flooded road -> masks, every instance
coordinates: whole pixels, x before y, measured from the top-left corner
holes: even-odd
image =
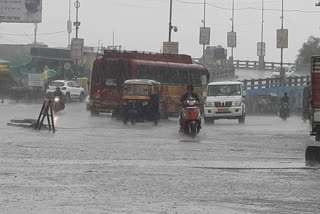
[[[20,213],[45,214],[75,213],[79,214],[112,213],[156,214],[231,213],[320,213],[320,169],[305,167],[304,156],[306,146],[314,143],[314,139],[309,136],[309,125],[294,115],[285,122],[278,117],[248,116],[245,125],[238,125],[236,121],[221,120],[210,126],[204,125],[199,135],[193,139],[179,134],[177,122],[175,118],[160,122],[158,126],[148,123],[124,126],[120,121],[114,120],[108,115],[93,117],[85,109],[85,103],[69,103],[65,110],[55,115],[57,131],[53,134],[46,131],[35,131],[31,129],[7,126],[11,119],[37,118],[42,104],[23,105],[25,104],[0,104],[0,211],[5,214]]]

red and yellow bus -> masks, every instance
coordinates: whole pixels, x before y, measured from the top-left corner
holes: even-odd
[[[186,92],[186,86],[191,83],[198,94],[202,95],[205,89],[209,75],[208,71],[204,66],[196,64],[192,64],[192,60],[190,56],[186,55],[176,55],[132,52],[105,51],[103,58],[96,59],[93,68],[90,87],[90,109],[93,114],[101,112],[112,112],[116,110],[121,102],[124,81],[131,79],[149,79],[159,81],[162,85],[162,113],[167,116],[173,115],[179,112],[180,108],[180,96]]]

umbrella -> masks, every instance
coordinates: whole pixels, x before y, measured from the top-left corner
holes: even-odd
[[[49,69],[47,70],[45,70],[42,74],[42,76],[41,74],[42,79],[48,79],[53,77],[57,75],[55,74],[57,74],[55,70]]]

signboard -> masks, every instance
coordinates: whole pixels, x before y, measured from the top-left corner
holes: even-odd
[[[266,48],[266,43],[264,42],[260,43],[262,42],[258,42],[257,45],[257,56],[261,57],[259,56],[265,56]]]
[[[277,29],[277,48],[288,48],[288,29]]]
[[[163,42],[163,53],[168,54],[179,54],[179,43],[177,42]]]
[[[41,78],[41,74],[28,74],[28,86],[31,87],[42,87],[43,85],[43,79]]]
[[[4,65],[0,64],[0,71],[6,72],[10,71],[10,69],[8,65]]]
[[[200,30],[200,36],[199,43],[202,45],[209,45],[210,43],[210,30],[212,30],[208,27],[201,27]]]
[[[83,49],[84,43],[84,39],[79,39],[73,38],[71,42],[71,58],[76,60],[77,59],[81,59],[83,55]]]
[[[237,47],[237,36],[236,32],[228,32],[227,35],[227,46],[230,47],[234,48]]]
[[[3,22],[24,23],[40,23],[42,20],[42,0],[0,0],[0,23]]]

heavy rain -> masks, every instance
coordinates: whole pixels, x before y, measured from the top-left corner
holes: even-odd
[[[320,161],[320,57],[319,38],[313,34],[315,26],[308,28],[302,19],[313,23],[320,12],[318,0],[303,4],[296,0],[266,1],[158,0],[126,0],[105,2],[94,0],[102,6],[94,9],[85,1],[75,0],[51,2],[38,0],[7,0],[0,3],[0,214],[61,214],[66,213],[89,214],[103,213],[161,214],[312,213],[320,213],[319,165]],[[93,14],[103,20],[114,15],[113,23],[105,24],[115,29],[98,29],[92,18]],[[51,11],[59,4],[65,11],[63,20]],[[67,20],[67,30],[59,32],[54,25]],[[154,14],[164,13],[145,29],[150,20],[144,18]],[[244,11],[257,18],[257,23],[250,22]],[[199,22],[194,29],[185,23],[194,23],[194,18]],[[127,16],[119,17],[119,12],[133,16],[131,21]],[[148,35],[141,44],[137,46],[136,41]],[[220,18],[220,23],[211,20],[215,17]],[[104,42],[107,33],[112,39]],[[306,32],[292,33],[300,31],[297,24]],[[109,7],[108,12],[104,11],[103,7]],[[255,36],[258,42],[251,43]]]

